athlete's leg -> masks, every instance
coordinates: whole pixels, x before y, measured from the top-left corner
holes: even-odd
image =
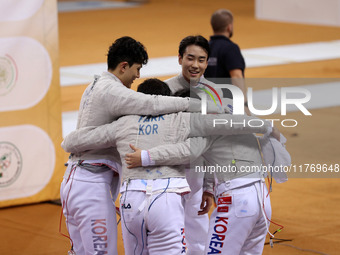
[[[78,167],[71,173],[71,177],[66,184],[63,193],[64,213],[67,218],[70,231],[70,236],[74,242],[75,251],[84,249],[85,254],[94,254],[97,252],[106,252],[109,254],[117,254],[117,233],[115,209],[114,204],[112,200],[110,191],[113,172],[109,171],[102,173],[92,173]],[[79,232],[81,241],[78,244],[79,236]]]
[[[147,249],[146,236],[146,232],[144,222],[144,214],[145,192],[139,191],[126,191],[121,193],[120,202],[121,222],[123,239],[125,252],[125,255],[148,254]]]
[[[264,200],[264,212],[263,210],[264,215],[260,216],[254,227],[251,232],[244,244],[240,253],[242,255],[253,255],[262,254],[269,224],[270,222],[265,218],[271,219],[271,212],[270,195],[267,196],[268,191],[264,183],[259,182],[255,183],[258,194],[260,195],[259,204]]]
[[[198,215],[198,211],[200,210],[200,205],[202,201],[203,185],[203,176],[199,175],[192,170],[186,171],[186,178],[190,187],[191,191],[189,194],[185,195],[185,232],[186,242],[188,250],[187,255],[200,255],[204,254],[205,247],[205,243],[207,238],[209,225],[209,218],[208,214],[202,215]]]
[[[148,251],[150,255],[156,255],[163,254],[172,255],[185,254],[186,252],[183,239],[184,217],[184,210],[182,196],[176,193],[162,193],[161,195],[153,194],[147,215],[145,225],[148,231],[147,242]]]
[[[70,237],[73,243],[73,249],[76,253],[77,254],[85,254],[85,252],[80,233],[78,229],[78,227],[72,215],[69,214],[67,209],[68,207],[66,204],[67,199],[67,195],[69,190],[70,185],[67,185],[67,181],[68,180],[64,179],[61,185],[60,192],[60,198],[62,202],[63,208],[63,214],[64,212],[66,226]]]
[[[208,214],[198,215],[198,211],[200,210],[200,206],[202,199],[202,188],[197,192],[192,194],[188,194],[184,196],[190,196],[189,198],[185,198],[185,233],[188,250],[188,255],[200,255],[204,253],[205,247],[205,243],[207,238],[209,225],[209,218]]]
[[[208,236],[208,241],[206,249],[206,254],[211,254],[220,252],[226,255],[231,255],[240,254],[240,253],[248,238],[259,219],[263,218],[255,186],[253,184],[225,192],[216,198],[218,207],[213,212],[210,219],[210,226]]]

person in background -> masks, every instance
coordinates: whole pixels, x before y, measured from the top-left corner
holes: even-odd
[[[240,50],[239,46],[230,40],[234,33],[233,15],[230,10],[223,9],[219,9],[212,14],[211,19],[211,26],[213,30],[213,36],[210,37],[209,43],[211,52],[209,57],[208,66],[205,71],[204,76],[213,82],[218,83],[232,84],[240,88],[244,94],[245,104],[245,110],[249,116],[250,114],[248,108],[245,79],[244,81],[245,61]],[[223,89],[223,97],[232,98],[232,94],[228,89]]]

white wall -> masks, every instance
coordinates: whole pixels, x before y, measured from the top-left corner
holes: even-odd
[[[255,15],[258,19],[278,21],[299,23],[320,25],[335,26],[340,26],[340,0],[256,0],[255,5]]]

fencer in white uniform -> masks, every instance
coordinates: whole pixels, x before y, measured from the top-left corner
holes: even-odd
[[[117,254],[117,232],[114,202],[117,196],[120,183],[119,179],[120,165],[119,154],[115,148],[107,148],[105,149],[91,150],[71,156],[61,185],[60,194],[67,226],[73,246],[72,251],[79,255],[86,254]],[[129,37],[122,37],[110,46],[108,57],[108,72],[105,72],[87,87],[82,97],[79,111],[77,128],[89,126],[98,126],[112,121],[123,115],[130,114],[148,114],[155,115],[172,112],[185,111],[190,107],[188,99],[145,95],[129,89],[134,79],[139,78],[139,71],[143,64],[146,64],[148,57],[143,45]]]
[[[271,215],[270,198],[263,178],[267,173],[262,166],[279,168],[290,165],[291,161],[290,156],[284,146],[286,139],[280,134],[280,142],[271,136],[269,131],[264,136],[259,138],[252,134],[247,134],[224,137],[219,135],[208,140],[208,149],[201,154],[205,158],[206,165],[191,165],[192,170],[204,172],[213,172],[215,181],[215,196],[217,207],[211,215],[209,232],[205,254],[262,254],[265,239],[268,229]],[[148,161],[155,165],[166,163],[170,157],[173,162],[185,164],[201,155],[193,143],[183,142],[179,144],[163,145],[147,150]],[[282,171],[274,171],[272,174],[277,183],[287,182],[287,175]]]
[[[181,195],[190,190],[186,181],[183,167],[179,166],[172,167],[168,166],[128,169],[124,160],[125,153],[132,152],[128,145],[132,144],[139,147],[150,148],[162,144],[172,144],[186,140],[188,136],[198,136],[215,134],[235,134],[255,132],[263,133],[267,131],[268,126],[256,127],[230,126],[226,125],[217,127],[212,126],[215,117],[225,118],[239,122],[245,118],[248,120],[252,118],[247,116],[215,115],[203,116],[199,114],[178,113],[155,117],[125,116],[110,124],[97,127],[87,127],[76,130],[67,136],[62,145],[65,150],[77,154],[83,150],[104,148],[111,146],[116,146],[120,154],[123,165],[123,180],[121,201],[122,228],[126,254],[177,254],[186,251],[183,242],[184,212]],[[195,146],[199,155],[205,150],[205,146]],[[204,144],[208,144],[204,139],[196,138]],[[165,150],[159,154],[169,153]],[[164,160],[164,164],[169,163]]]
[[[188,255],[203,255],[205,248],[205,242],[208,231],[209,223],[209,219],[208,214],[198,214],[201,208],[201,203],[205,203],[204,199],[206,194],[211,194],[205,183],[204,179],[204,174],[200,173],[194,173],[191,168],[186,167],[186,177],[192,191],[191,193],[184,196],[185,200],[185,228],[188,251]],[[194,84],[201,79],[207,66],[210,50],[208,41],[204,37],[197,35],[199,36],[188,36],[182,39],[180,43],[178,53],[178,60],[182,70],[180,74],[165,81],[169,86],[173,95],[180,91],[190,90],[190,82],[194,80]],[[204,160],[202,158],[198,158],[196,162]]]

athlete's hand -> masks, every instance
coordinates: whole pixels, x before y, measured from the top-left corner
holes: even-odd
[[[127,168],[133,168],[142,166],[141,153],[141,149],[138,148],[130,144],[130,148],[135,152],[131,153],[127,153],[125,156],[125,161],[127,165]]]
[[[200,209],[201,209],[198,213],[198,215],[202,215],[208,213],[213,203],[214,196],[211,193],[207,192],[203,192],[201,206],[200,204]]]

